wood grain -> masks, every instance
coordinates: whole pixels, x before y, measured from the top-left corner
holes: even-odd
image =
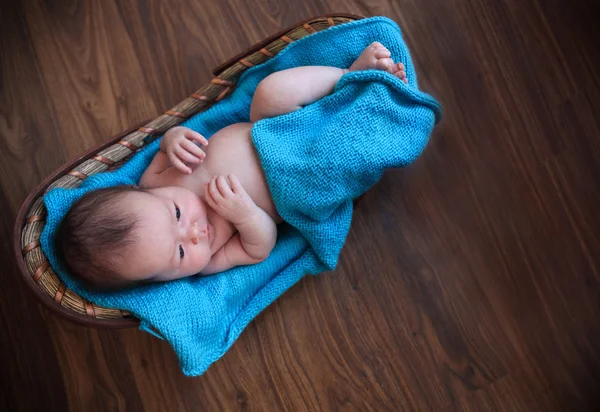
[[[459,0],[451,2],[397,0],[314,0],[293,3],[276,0],[245,1],[25,0],[0,4],[0,231],[0,258],[3,263],[0,293],[0,410],[245,411],[578,411],[597,410],[600,379],[600,218],[600,122],[596,114],[600,98],[600,34],[590,0],[517,1]],[[209,80],[211,69],[260,40],[300,20],[330,12],[389,16],[399,23],[413,54],[422,88],[439,98],[446,112],[423,156],[407,169],[389,171],[358,205],[348,240],[335,271],[302,280],[252,322],[231,349],[200,378],[184,378],[169,345],[137,330],[99,330],[82,328],[45,312],[25,290],[12,258],[9,232],[21,202],[44,176],[71,157],[142,120],[156,116]]]

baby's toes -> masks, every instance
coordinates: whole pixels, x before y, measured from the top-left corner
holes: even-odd
[[[393,64],[393,71],[394,73],[399,72],[405,72],[405,66],[400,62]]]
[[[393,65],[393,60],[390,58],[382,58],[377,61],[376,65],[376,69],[381,70],[387,71],[391,73],[391,69]]]
[[[394,76],[401,80],[406,84],[408,84],[408,79],[407,81],[406,75],[404,71],[399,71],[395,73],[394,72]]]
[[[386,48],[383,46],[376,48],[374,52],[374,56],[379,59],[385,58],[389,58],[391,55],[390,51]]]
[[[398,63],[394,63],[391,67],[391,73],[399,79],[404,81],[406,78],[405,66],[401,63],[400,62]]]

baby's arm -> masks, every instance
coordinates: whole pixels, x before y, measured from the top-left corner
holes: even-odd
[[[304,66],[276,72],[268,76],[260,82],[255,91],[250,110],[250,121],[255,122],[264,118],[274,117],[294,111],[312,103],[332,93],[338,81],[349,70],[325,66]]]
[[[144,172],[140,179],[139,184],[142,187],[148,188],[159,187],[161,186],[160,177],[161,173],[168,169],[171,165],[165,153],[159,150],[148,167]]]
[[[243,188],[236,176],[231,175],[227,176],[214,177],[205,189],[205,199],[209,206],[214,209],[217,213],[234,224],[238,232],[212,257],[210,263],[200,272],[204,274],[211,274],[221,272],[236,266],[258,263],[266,259],[275,245],[277,234],[275,222],[267,213],[257,206]]]

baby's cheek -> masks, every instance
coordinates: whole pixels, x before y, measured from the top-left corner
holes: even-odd
[[[199,247],[196,253],[194,265],[194,269],[195,273],[199,272],[207,266],[211,259],[212,255],[209,247]]]

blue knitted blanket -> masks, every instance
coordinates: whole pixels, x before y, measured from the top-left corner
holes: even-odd
[[[352,219],[353,200],[377,182],[385,168],[406,166],[418,157],[425,147],[434,124],[438,121],[442,110],[434,99],[418,90],[415,70],[398,26],[388,18],[377,17],[344,24],[309,36],[293,43],[268,62],[247,70],[241,77],[232,95],[218,104],[182,123],[209,138],[220,129],[233,123],[249,121],[249,110],[253,92],[260,81],[273,72],[298,66],[324,65],[348,68],[365,47],[376,40],[390,49],[393,60],[405,63],[409,85],[405,85],[392,75],[374,70],[349,73],[342,77],[332,94],[293,113],[257,122],[252,128],[252,136],[278,211],[286,223],[279,225],[277,243],[269,258],[260,264],[238,267],[210,277],[198,276],[111,293],[94,293],[86,290],[66,273],[54,250],[53,237],[58,224],[74,201],[88,191],[111,185],[136,183],[158,149],[159,139],[149,144],[117,171],[90,176],[78,189],[53,189],[44,198],[49,217],[40,241],[54,269],[69,288],[100,305],[127,310],[143,321],[140,328],[152,333],[152,326],[174,347],[185,375],[199,375],[226,352],[253,318],[306,274],[317,274],[335,267]]]

